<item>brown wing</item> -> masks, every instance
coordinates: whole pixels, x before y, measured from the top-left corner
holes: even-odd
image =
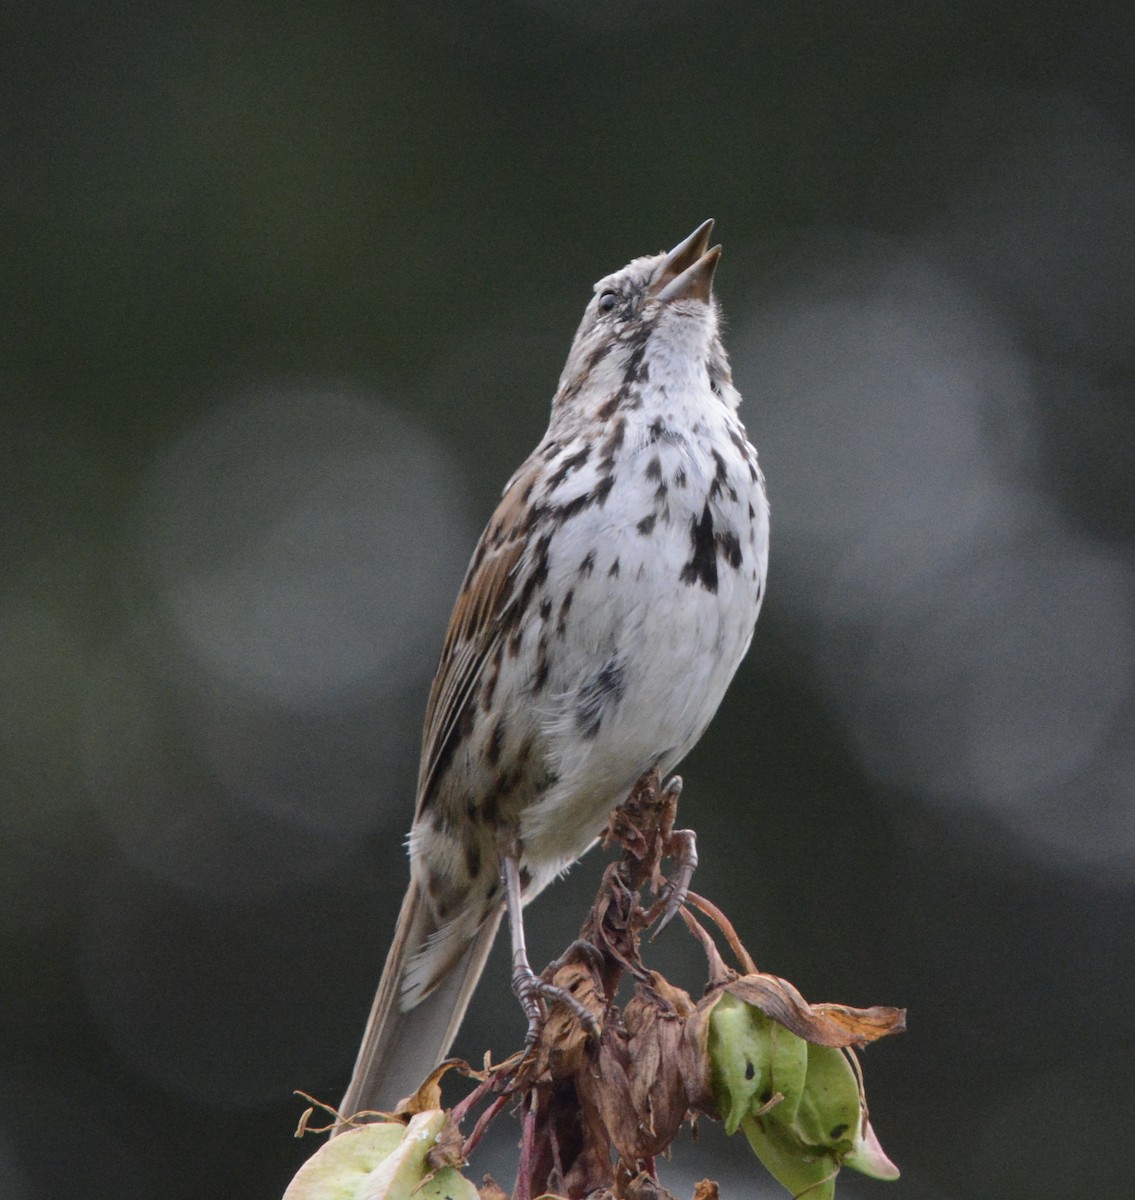
[[[418,790],[418,814],[431,796],[461,734],[461,715],[487,664],[505,635],[508,611],[517,603],[524,587],[517,587],[519,576],[533,565],[524,556],[529,543],[530,485],[543,465],[534,457],[515,475],[477,545],[452,614],[431,690],[426,714]]]

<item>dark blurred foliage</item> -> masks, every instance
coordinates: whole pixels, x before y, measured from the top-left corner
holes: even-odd
[[[1135,94],[1131,4],[748,3],[393,3],[8,6],[0,33],[2,156],[0,727],[0,1193],[4,1198],[277,1196],[311,1146],[290,1141],[298,1086],[334,1101],[345,1084],[402,888],[421,710],[456,581],[497,491],[540,434],[562,359],[593,279],[715,217],[726,248],[719,280],[744,413],[768,474],[774,517],[770,595],[752,651],[714,725],[686,765],[683,816],[701,835],[700,888],[727,908],[763,968],[792,978],[810,999],[908,1005],[911,1033],[866,1055],[873,1121],[903,1181],[839,1184],[844,1194],[976,1198],[1119,1194],[1128,1175],[1135,911],[1135,488]],[[536,959],[556,953],[575,932],[601,868],[594,855],[529,911]],[[522,1029],[498,960],[478,993],[459,1049],[507,1051]],[[706,1131],[672,1169],[720,1176],[736,1196],[765,1186],[747,1152]],[[675,928],[658,945],[659,965],[696,988],[697,956]]]

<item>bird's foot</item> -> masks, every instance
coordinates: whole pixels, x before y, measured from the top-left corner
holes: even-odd
[[[526,961],[514,963],[512,975],[512,987],[527,1017],[528,1027],[525,1042],[526,1049],[531,1049],[537,1042],[546,1018],[546,1005],[561,1004],[585,1026],[590,1034],[596,1038],[600,1037],[600,1027],[593,1013],[577,999],[570,990],[552,983],[535,973]],[[587,947],[589,951],[595,953],[592,947]],[[576,943],[582,947],[586,943]]]
[[[651,908],[649,916],[650,923],[657,922],[650,940],[655,939],[685,904],[698,860],[695,834],[693,830],[670,830],[665,853],[676,862],[677,868],[673,875],[665,880],[659,898]]]
[[[651,940],[655,939],[685,904],[698,860],[695,831],[674,828],[683,782],[680,776],[673,776],[659,788],[657,773],[653,777],[654,804],[657,815],[655,839],[650,861],[655,889],[660,895],[647,914],[646,925],[656,924]],[[660,869],[662,858],[669,858],[678,865],[672,877],[665,878]]]

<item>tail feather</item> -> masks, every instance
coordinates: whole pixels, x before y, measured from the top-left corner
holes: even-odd
[[[494,941],[503,909],[498,907],[478,929],[461,956],[436,987],[407,1012],[399,1007],[407,965],[426,943],[435,927],[413,881],[404,899],[393,940],[370,1013],[350,1084],[338,1110],[346,1117],[364,1110],[391,1111],[414,1090],[449,1051]]]

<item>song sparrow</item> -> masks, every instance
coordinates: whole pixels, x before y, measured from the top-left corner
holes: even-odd
[[[751,640],[762,598],[768,554],[768,506],[756,453],[742,425],[711,286],[721,247],[706,249],[713,222],[708,220],[669,253],[640,258],[596,284],[553,399],[548,433],[510,481],[474,552],[450,621],[426,714],[416,813],[410,836],[411,880],[342,1112],[393,1107],[447,1053],[483,967],[507,901],[518,975],[530,984],[519,909],[586,850],[637,779],[654,766],[666,773],[691,749],[706,728]]]

